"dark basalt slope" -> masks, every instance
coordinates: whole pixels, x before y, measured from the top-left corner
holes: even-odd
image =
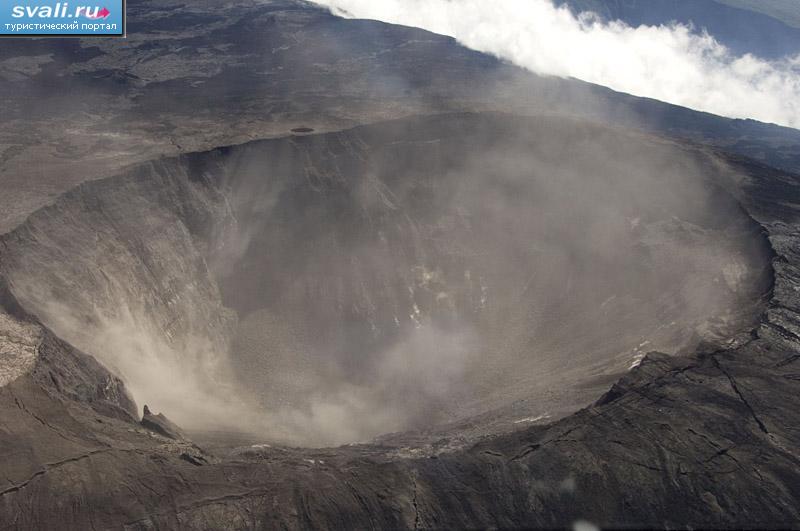
[[[10,285],[3,300],[3,325],[20,349],[11,353],[23,368],[0,391],[0,467],[7,485],[0,489],[0,520],[10,528],[186,528],[209,529],[301,528],[417,528],[566,526],[583,519],[602,526],[793,527],[800,518],[800,486],[797,349],[800,338],[797,208],[800,203],[797,177],[747,160],[671,145],[693,163],[676,170],[676,177],[694,168],[709,178],[700,189],[709,193],[707,218],[691,220],[718,238],[728,229],[737,241],[751,233],[758,257],[752,271],[765,257],[773,266],[756,275],[749,298],[768,287],[768,302],[754,323],[696,343],[682,357],[651,353],[592,406],[550,424],[517,429],[471,442],[460,426],[386,438],[377,443],[322,450],[301,450],[262,444],[207,453],[188,442],[164,438],[138,425],[120,382],[36,323],[31,313],[67,330],[78,323],[94,331],[98,316],[113,317],[110,301],[125,295],[127,314],[137,326],[156,327],[180,343],[202,318],[217,317],[219,334],[229,330],[234,320],[221,301],[247,301],[225,275],[249,261],[215,263],[216,241],[230,241],[250,215],[275,223],[281,210],[248,209],[252,180],[265,183],[262,172],[251,171],[254,153],[302,153],[309,157],[296,177],[305,185],[284,189],[283,198],[303,193],[312,213],[336,201],[341,178],[357,173],[359,150],[347,146],[356,140],[374,148],[373,170],[389,181],[376,197],[387,219],[374,219],[374,227],[390,230],[393,212],[415,206],[388,195],[392,147],[404,158],[403,130],[424,144],[437,139],[444,145],[455,127],[494,133],[536,126],[506,117],[457,116],[397,122],[325,137],[312,136],[226,149],[149,164],[124,176],[82,186],[4,239],[0,263]],[[89,252],[60,245],[79,233],[89,214],[107,217],[106,247],[94,248],[108,259],[112,278],[77,267],[57,277],[48,262]],[[622,153],[664,149],[665,144],[604,129],[606,137]],[[23,282],[30,275],[75,307],[46,308]],[[559,127],[595,138],[598,127],[551,119],[533,120],[559,139]],[[148,224],[126,225],[123,203],[110,192],[121,188]],[[240,247],[240,256],[261,260],[264,244]],[[139,301],[155,318],[142,326],[132,301]],[[103,348],[137,352],[110,336]],[[337,161],[340,170],[314,171],[322,160]],[[75,369],[60,376],[56,369],[72,358]],[[48,259],[26,262],[21,258],[35,251]],[[99,287],[83,299],[77,296],[89,283]],[[114,360],[115,352],[94,351],[99,359]],[[434,305],[423,309],[431,320],[438,314]],[[599,182],[613,186],[613,171]],[[77,323],[51,318],[71,314]],[[98,300],[95,311],[86,311],[91,298]],[[460,231],[445,231],[456,244]],[[146,195],[156,188],[169,193]]]

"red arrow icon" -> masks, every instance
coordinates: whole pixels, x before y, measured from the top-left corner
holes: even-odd
[[[103,7],[97,14],[93,15],[87,15],[88,18],[97,19],[103,18],[103,19],[108,17],[111,13],[110,12],[106,7]]]

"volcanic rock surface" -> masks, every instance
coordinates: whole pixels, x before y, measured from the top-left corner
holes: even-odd
[[[1,176],[0,321],[0,524],[9,529],[516,528],[569,526],[582,519],[603,527],[792,528],[800,521],[800,371],[800,218],[800,133],[750,121],[728,120],[567,80],[536,77],[426,32],[367,21],[344,21],[302,2],[171,3],[131,1],[128,41],[9,42],[0,48]],[[134,399],[174,419],[191,440],[169,438],[145,427]],[[343,443],[353,444],[322,449],[293,447]]]
[[[268,187],[286,179],[280,197],[314,194],[302,203],[319,216],[328,204],[340,216],[354,210],[333,201],[347,190],[355,190],[388,219],[368,228],[391,230],[394,212],[414,206],[391,189],[393,170],[404,184],[423,162],[417,157],[400,172],[395,151],[407,149],[404,134],[446,159],[448,143],[513,132],[523,143],[538,138],[548,154],[548,139],[572,134],[570,145],[597,138],[597,126],[553,119],[516,119],[501,115],[452,115],[383,124],[330,135],[261,142],[146,165],[122,176],[83,185],[5,238],[3,268],[17,329],[38,326],[40,337],[33,369],[0,389],[5,453],[3,467],[8,485],[2,492],[2,519],[17,527],[173,527],[239,529],[276,527],[381,527],[560,526],[584,519],[603,525],[789,526],[797,519],[796,380],[792,367],[796,360],[793,254],[797,177],[744,160],[725,159],[696,149],[605,130],[607,143],[656,161],[656,153],[680,155],[693,162],[673,174],[658,172],[668,186],[691,167],[707,178],[699,189],[709,193],[705,212],[680,204],[699,217],[668,223],[666,234],[711,231],[717,241],[728,231],[732,242],[749,242],[737,257],[748,257],[752,277],[743,296],[750,308],[724,335],[693,339],[684,357],[650,353],[594,405],[547,425],[545,416],[519,406],[520,395],[512,387],[508,409],[403,434],[387,435],[372,443],[321,450],[294,449],[266,442],[237,447],[232,438],[215,445],[211,455],[188,442],[165,438],[138,425],[136,413],[120,381],[32,320],[35,313],[68,335],[73,323],[57,321],[42,302],[61,299],[88,331],[101,330],[94,319],[110,310],[102,296],[145,305],[146,312],[131,311],[124,317],[186,315],[161,332],[180,344],[198,315],[215,315],[229,328],[233,317],[221,302],[229,297],[242,303],[237,313],[254,306],[227,284],[225,271],[247,272],[248,259],[265,260],[259,238],[277,238],[271,231],[259,232],[251,244],[239,249],[240,260],[211,266],[215,240],[231,242],[250,216],[267,216],[264,226],[277,227],[282,210],[254,208],[252,180]],[[80,245],[60,247],[59,238],[78,242],[84,215],[108,218],[105,276],[82,284],[80,273],[99,276],[76,261],[85,252]],[[579,357],[564,385],[571,386],[572,401],[558,400],[567,411],[591,400],[592,392],[581,392],[588,358]],[[355,146],[371,147],[373,178],[367,192],[341,178],[359,175]],[[435,295],[419,313],[425,324],[473,305],[437,307]],[[119,189],[144,215],[133,221],[113,199]],[[159,225],[168,245],[146,230],[154,216],[168,213],[171,221]],[[544,398],[529,376],[518,380],[535,406]],[[262,162],[284,153],[278,172],[264,179]],[[253,300],[270,301],[261,290],[275,287],[247,280]],[[355,326],[383,325],[379,312],[351,322]],[[321,161],[332,158],[349,172],[319,171]],[[612,186],[617,174],[592,167],[604,187]],[[174,266],[183,273],[183,282],[160,285]],[[331,311],[324,291],[311,294],[321,312]],[[445,231],[449,212],[437,209],[433,225]],[[173,355],[193,353],[164,340]],[[108,340],[106,349],[129,349],[123,342]],[[463,233],[453,228],[446,241],[456,244]],[[293,219],[301,220],[300,203],[291,201]],[[114,360],[113,352],[92,351],[100,360]],[[299,270],[297,277],[313,285],[315,277]],[[594,361],[613,367],[614,357],[601,356]],[[229,418],[245,414],[227,402]],[[48,259],[25,260],[25,256],[47,252]],[[478,231],[465,233],[485,244],[498,236],[482,240]],[[639,223],[664,228],[657,217]],[[63,273],[63,263],[75,263],[76,272]],[[155,188],[180,195],[146,194]],[[602,305],[607,294],[602,290],[593,302]],[[766,307],[759,306],[761,292],[769,295]],[[90,299],[98,301],[92,313],[86,313]],[[509,184],[495,172],[492,183]],[[660,210],[647,202],[649,215]],[[532,356],[532,364],[549,362]]]

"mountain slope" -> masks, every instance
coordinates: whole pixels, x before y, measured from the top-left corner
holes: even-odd
[[[0,98],[4,119],[0,132],[0,175],[7,189],[0,201],[0,230],[10,230],[33,211],[81,181],[112,174],[129,164],[163,156],[282,135],[299,126],[324,131],[408,115],[454,111],[500,111],[521,114],[560,113],[697,140],[767,161],[771,165],[791,170],[800,170],[800,131],[743,120],[730,120],[650,100],[636,98],[577,81],[537,76],[458,45],[454,40],[420,30],[375,22],[338,19],[317,6],[286,0],[254,3],[241,1],[213,7],[207,4],[141,0],[129,3],[129,38],[125,41],[6,40],[0,51]]]
[[[766,59],[777,59],[800,54],[800,28],[796,25],[800,17],[800,8],[796,2],[790,2],[794,5],[768,6],[768,2],[727,2],[711,0],[556,0],[556,5],[566,5],[575,13],[590,11],[596,13],[606,20],[620,20],[631,26],[647,25],[651,26],[668,25],[675,22],[693,26],[697,32],[706,31],[719,42],[727,47],[736,55],[752,54]]]
[[[792,0],[717,0],[721,3],[736,7],[766,14],[771,16],[793,27],[800,28],[800,7],[796,1]]]

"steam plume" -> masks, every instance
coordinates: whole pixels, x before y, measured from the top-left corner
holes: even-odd
[[[388,22],[415,26],[454,37],[467,47],[497,56],[540,74],[572,77],[607,86],[612,89],[734,118],[749,118],[800,128],[800,54],[777,61],[767,61],[751,55],[737,57],[712,37],[684,25],[630,27],[622,22],[605,22],[592,14],[573,15],[567,8],[556,8],[548,0],[499,0],[492,2],[477,0],[314,0],[341,16],[376,19]]]

